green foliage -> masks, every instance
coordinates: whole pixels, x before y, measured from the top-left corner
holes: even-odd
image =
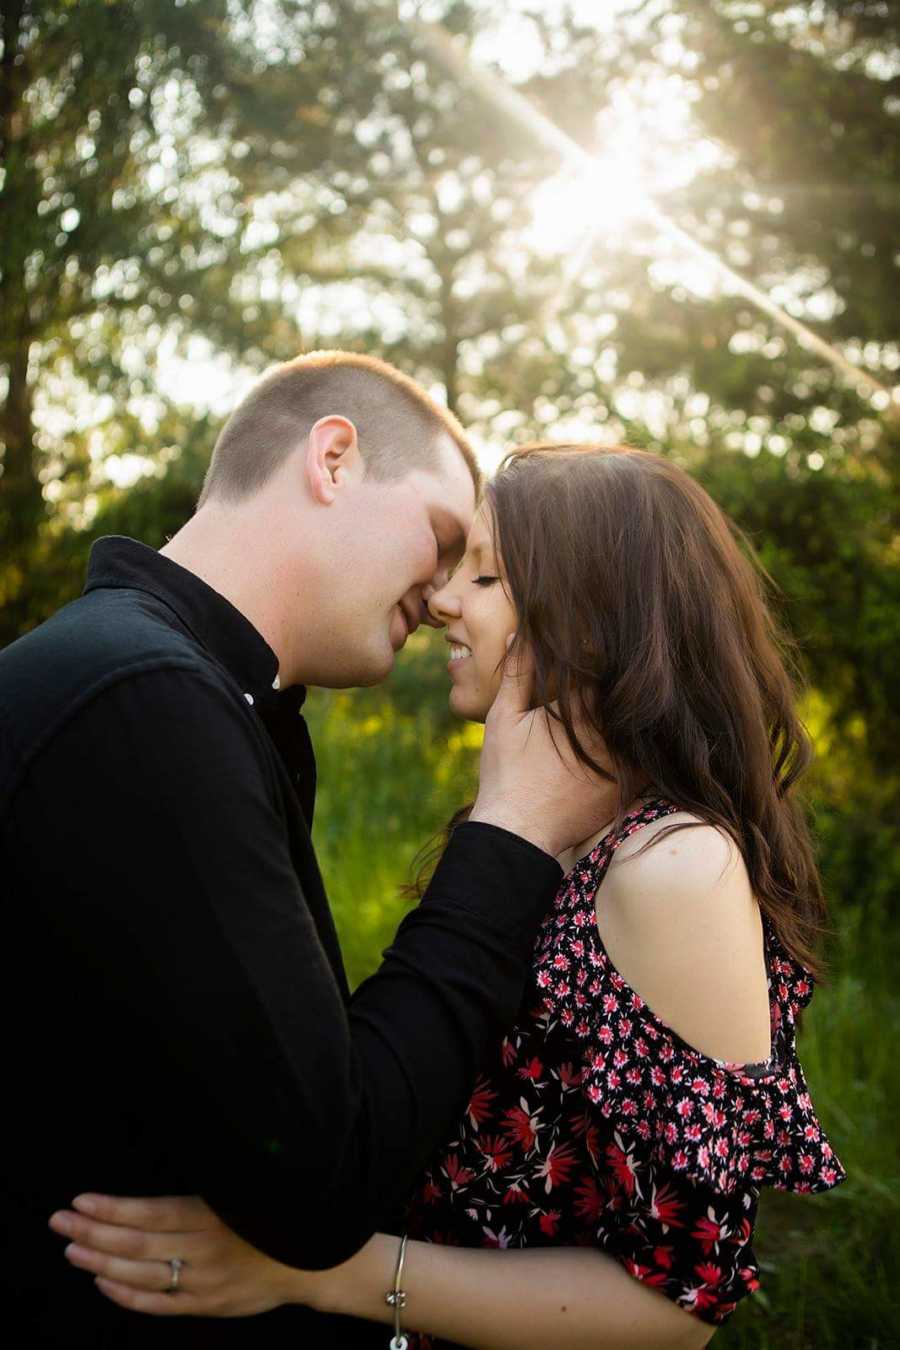
[[[557,168],[553,157],[429,62],[391,4],[356,0],[85,0],[9,0],[0,16],[0,643],[11,640],[78,593],[90,543],[101,534],[126,533],[157,547],[192,514],[219,420],[178,406],[159,381],[161,350],[190,355],[198,338],[251,371],[316,345],[375,350],[444,393],[466,422],[496,447],[535,437],[616,438],[676,455],[744,530],[773,578],[778,615],[797,642],[808,685],[802,707],[820,757],[808,781],[828,894],[836,915],[830,988],[820,991],[802,1035],[811,1084],[852,1177],[839,1194],[806,1202],[769,1196],[760,1227],[767,1288],[717,1340],[736,1347],[888,1346],[898,1258],[897,1079],[890,1056],[900,1030],[891,976],[898,949],[900,733],[894,688],[900,633],[896,411],[874,403],[726,287],[707,294],[679,274],[671,243],[639,222],[620,223],[615,182],[587,207],[595,239],[570,258],[525,243],[533,189]],[[789,5],[723,0],[653,0],[611,26],[558,6],[531,7],[538,54],[521,90],[584,147],[605,151],[605,117],[628,82],[674,79],[719,159],[659,204],[677,225],[720,255],[884,384],[895,383],[900,83],[896,7],[846,0]],[[418,634],[384,690],[310,695],[321,777],[316,834],[354,983],[372,969],[406,908],[398,893],[417,851],[472,794],[478,735],[451,722],[439,646]],[[427,11],[465,41],[477,40],[511,9],[492,0],[436,0]],[[136,455],[146,471],[129,489],[115,487],[112,466]]]
[[[838,903],[829,982],[818,990],[801,1031],[800,1050],[816,1106],[850,1177],[835,1193],[819,1197],[763,1195],[756,1250],[762,1264],[763,1291],[743,1307],[714,1343],[740,1350],[837,1350],[892,1345],[900,1236],[900,1139],[894,1126],[900,1112],[900,1079],[895,1071],[894,1050],[900,1030],[900,1004],[893,977],[900,951],[895,911],[900,853],[869,801],[854,807],[855,784],[843,782],[841,757],[824,759],[816,773],[816,796],[829,807],[816,815],[826,889]],[[422,637],[403,657],[385,690],[312,695],[308,715],[318,751],[320,784],[314,833],[353,985],[373,971],[409,903],[399,895],[419,846],[439,831],[456,808],[471,797],[477,765],[477,731],[445,720],[447,677],[434,635]],[[405,694],[417,686],[423,695],[414,705]]]

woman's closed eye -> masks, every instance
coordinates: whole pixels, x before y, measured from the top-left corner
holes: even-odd
[[[500,577],[491,575],[480,575],[472,578],[473,584],[480,586],[489,586],[498,581]]]

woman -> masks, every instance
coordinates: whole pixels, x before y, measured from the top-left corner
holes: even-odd
[[[614,779],[620,804],[616,819],[560,859],[566,874],[540,934],[518,1023],[497,1048],[450,1143],[428,1170],[411,1202],[402,1278],[404,1322],[446,1342],[520,1350],[553,1342],[568,1347],[701,1346],[759,1281],[751,1243],[760,1187],[814,1192],[835,1186],[845,1175],[815,1117],[795,1049],[795,1018],[811,996],[825,909],[804,820],[791,790],[810,756],[759,579],[710,497],[671,461],[632,449],[535,445],[511,454],[488,489],[460,567],[429,605],[447,627],[452,708],[462,717],[484,721],[496,696],[508,650],[530,670],[534,706],[550,705],[586,768]],[[102,1292],[126,1306],[156,1313],[243,1313],[294,1301],[388,1323],[399,1243],[381,1233],[337,1270],[309,1273],[280,1267],[232,1235],[199,1200],[133,1202],[93,1197],[93,1214],[123,1229],[82,1220],[70,1261],[99,1275]],[[174,1247],[187,1258],[178,1299],[164,1296]],[[583,747],[599,735],[604,751],[599,760]]]

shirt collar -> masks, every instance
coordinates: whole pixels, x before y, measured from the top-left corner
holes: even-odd
[[[253,624],[229,601],[194,573],[143,543],[122,536],[109,536],[97,540],[91,549],[84,593],[101,588],[122,588],[139,590],[153,595],[170,609],[198,642],[231,673],[246,694],[265,707],[277,702],[290,701],[299,710],[306,696],[306,686],[296,685],[278,692],[278,658]]]

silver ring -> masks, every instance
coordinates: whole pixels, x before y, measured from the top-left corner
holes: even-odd
[[[184,1260],[177,1257],[168,1259],[171,1275],[170,1282],[167,1288],[166,1292],[170,1294],[176,1293],[180,1287],[181,1273],[185,1264]]]

